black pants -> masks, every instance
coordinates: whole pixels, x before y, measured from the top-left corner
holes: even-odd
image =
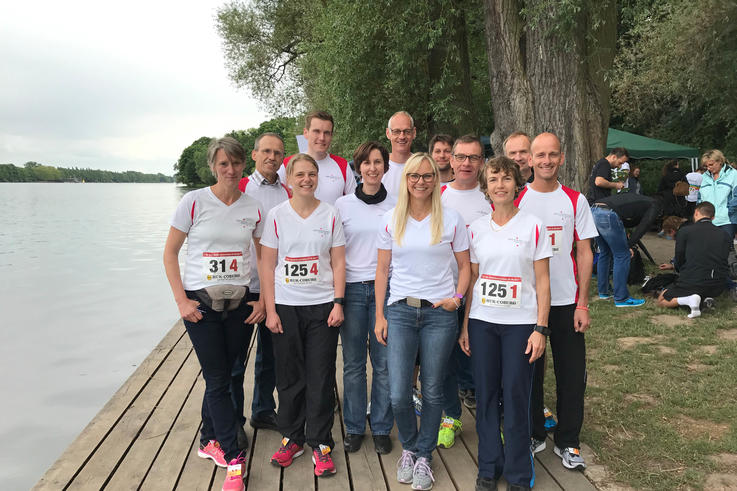
[[[217,440],[225,453],[227,462],[237,457],[240,452],[237,443],[236,427],[239,422],[232,402],[230,388],[232,370],[236,359],[241,357],[252,334],[252,325],[244,324],[244,320],[249,316],[253,309],[244,301],[237,309],[227,312],[216,312],[201,303],[199,307],[204,317],[196,323],[183,321],[201,366],[203,378],[206,384],[202,408],[201,443],[206,443],[210,440]],[[198,300],[194,292],[186,291],[188,298]]]
[[[585,338],[583,333],[579,333],[574,330],[574,322],[575,304],[551,307],[549,316],[550,342],[553,356],[557,398],[556,408],[558,420],[554,435],[555,445],[561,448],[570,447],[580,448],[579,436],[583,421],[584,397],[586,382],[586,367]],[[543,412],[544,400],[543,391],[545,367],[545,352],[542,357],[536,361],[533,381],[531,405],[532,435],[535,439],[544,440],[546,435]]]
[[[320,444],[327,445],[332,449],[335,445],[331,435],[333,423],[335,398],[335,363],[339,328],[327,326],[327,320],[334,305],[330,303],[311,306],[290,306],[277,304],[276,309],[281,321],[283,334],[272,334],[276,369],[276,385],[278,393],[279,403],[277,418],[279,429],[283,435],[299,445],[306,443],[314,449],[318,448]]]

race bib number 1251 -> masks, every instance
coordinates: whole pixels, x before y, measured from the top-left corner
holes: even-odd
[[[520,308],[520,300],[522,283],[520,277],[508,277],[482,274],[479,280],[477,289],[475,293],[479,296],[482,305],[492,307]]]

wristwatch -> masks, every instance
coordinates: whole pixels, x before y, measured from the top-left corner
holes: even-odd
[[[338,304],[342,306],[344,305],[344,297],[335,297],[333,303]]]
[[[549,336],[551,332],[550,328],[546,326],[536,325],[534,331],[538,332],[542,334],[547,337],[548,336]]]

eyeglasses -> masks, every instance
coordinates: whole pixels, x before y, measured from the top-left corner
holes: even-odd
[[[409,128],[411,129],[402,129],[404,130],[396,129],[391,129],[390,131],[393,136],[398,136],[402,135],[407,136],[411,136],[413,132],[413,128]]]
[[[420,173],[410,173],[406,175],[410,182],[414,183],[418,182],[421,177],[424,182],[428,183],[433,181],[435,177],[435,173],[418,174]]]
[[[465,161],[467,158],[472,163],[479,163],[482,161],[483,157],[484,156],[478,155],[453,154],[453,158],[458,162],[461,163]]]

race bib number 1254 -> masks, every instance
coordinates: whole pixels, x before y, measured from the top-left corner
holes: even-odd
[[[479,280],[477,289],[475,293],[479,296],[482,305],[492,307],[519,308],[522,284],[520,277],[508,277],[482,274]]]
[[[284,272],[285,283],[291,285],[299,286],[303,285],[314,284],[319,281],[319,256],[309,256],[307,257],[285,257]]]

